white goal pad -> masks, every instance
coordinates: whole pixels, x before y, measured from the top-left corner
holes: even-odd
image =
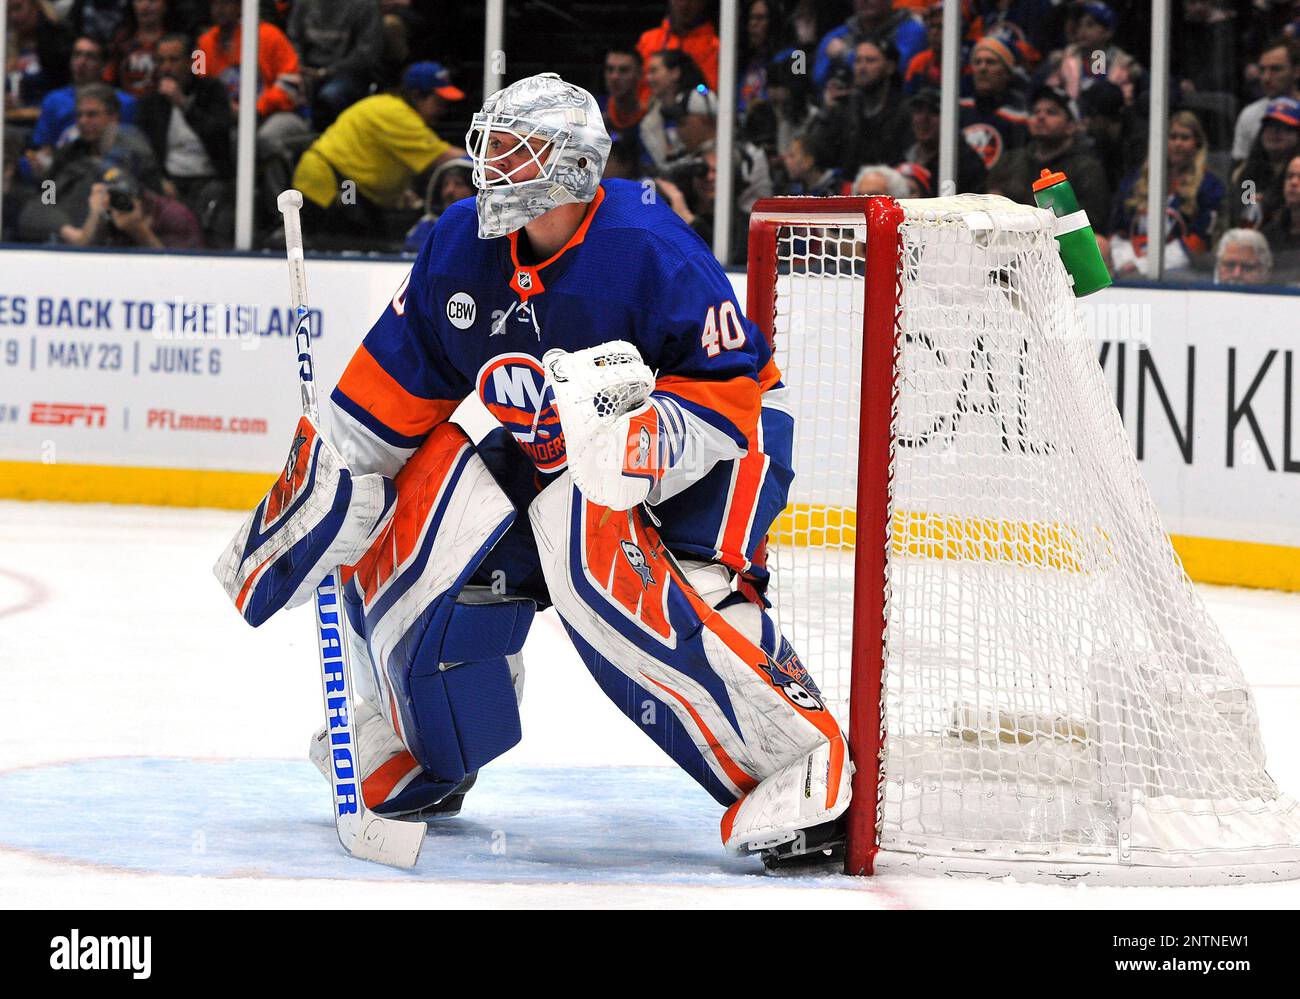
[[[777,620],[848,727],[856,766],[848,869],[859,874],[889,868],[1115,883],[1225,883],[1300,877],[1300,807],[1267,776],[1253,698],[1229,649],[1209,618],[1161,526],[1103,375],[1054,241],[1052,214],[996,197],[895,202],[888,198],[768,199],[756,206],[751,223],[748,312],[772,338],[797,419],[792,500],[768,541]]]

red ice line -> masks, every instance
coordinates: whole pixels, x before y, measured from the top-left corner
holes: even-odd
[[[26,592],[25,596],[16,604],[6,607],[0,607],[0,617],[23,613],[34,609],[47,602],[50,598],[50,591],[38,580],[10,569],[0,567],[0,576],[5,576],[17,582]]]

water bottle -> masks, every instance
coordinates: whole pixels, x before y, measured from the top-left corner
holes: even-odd
[[[1050,209],[1056,217],[1055,235],[1062,261],[1071,279],[1075,296],[1082,297],[1111,285],[1111,278],[1100,252],[1094,231],[1084,210],[1080,209],[1074,192],[1065,174],[1044,169],[1032,186],[1037,207]]]

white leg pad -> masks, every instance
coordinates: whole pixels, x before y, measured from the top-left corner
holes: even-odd
[[[751,852],[770,848],[797,839],[800,831],[831,821],[847,810],[850,798],[852,768],[846,751],[833,752],[833,744],[823,743],[805,756],[791,762],[762,780],[751,792],[729,809],[723,821],[724,846],[735,852]],[[834,793],[831,806],[826,804],[832,789]]]

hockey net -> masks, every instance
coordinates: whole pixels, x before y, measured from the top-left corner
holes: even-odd
[[[775,616],[849,733],[856,768],[848,866],[856,874],[889,867],[1112,882],[1208,883],[1300,877],[1300,809],[1267,776],[1254,703],[1238,666],[1182,569],[1148,495],[1057,252],[1050,214],[998,198],[966,196],[913,202],[885,199],[769,199],[757,205],[751,219],[748,312],[772,339],[797,423],[791,502],[768,539]]]

